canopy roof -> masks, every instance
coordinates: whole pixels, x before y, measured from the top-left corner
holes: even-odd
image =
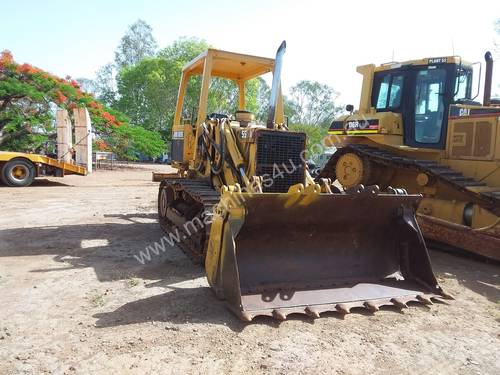
[[[183,67],[183,72],[188,75],[202,75],[206,59],[211,58],[212,62],[211,71],[211,75],[228,79],[245,81],[273,71],[274,63],[274,59],[255,56],[236,53],[213,49],[208,49]]]

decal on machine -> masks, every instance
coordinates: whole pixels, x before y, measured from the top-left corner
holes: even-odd
[[[328,132],[330,134],[351,134],[355,132],[358,133],[377,133],[379,128],[379,120],[377,119],[364,120],[363,118],[358,120],[351,120],[346,122],[345,124],[341,121],[336,121],[332,122]]]
[[[469,116],[470,114],[470,109],[468,108],[460,108],[459,111],[459,116]]]
[[[345,127],[346,132],[351,132],[356,131],[356,132],[360,131],[365,132],[377,132],[379,127],[379,123],[378,119],[374,119],[370,120],[361,120],[347,121]]]
[[[184,137],[184,132],[182,131],[174,131],[173,134],[173,139],[183,139]]]
[[[438,58],[429,58],[427,63],[432,64],[447,63],[447,57],[440,57]]]
[[[248,139],[249,137],[249,131],[247,130],[242,130],[240,133],[241,140],[242,139]]]

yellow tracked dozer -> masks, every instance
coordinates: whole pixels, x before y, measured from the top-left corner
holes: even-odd
[[[181,239],[179,245],[192,260],[205,265],[208,280],[216,295],[227,302],[230,309],[242,319],[248,321],[259,315],[266,315],[283,320],[290,313],[301,313],[316,317],[323,311],[349,312],[352,307],[363,307],[375,312],[382,304],[405,307],[408,301],[431,303],[432,299],[449,298],[438,285],[432,271],[427,250],[413,213],[421,197],[393,188],[382,194],[376,186],[364,187],[360,185],[344,193],[337,192],[329,180],[324,179],[316,183],[309,174],[305,160],[306,134],[289,131],[284,123],[283,103],[280,85],[280,74],[285,46],[284,42],[278,50],[276,60],[210,49],[185,66],[182,74],[173,128],[172,159],[179,172],[171,176],[162,176],[158,199],[160,225],[168,234]],[[273,79],[267,124],[256,124],[253,114],[245,110],[245,82],[268,72],[273,72]],[[207,102],[210,80],[212,76],[233,80],[239,89],[239,109],[234,116],[214,113],[207,116]],[[202,75],[198,114],[196,121],[181,121],[184,97],[191,77]]]
[[[500,101],[491,99],[493,60],[490,52],[485,54],[486,68],[483,104],[475,101],[480,91],[479,77],[474,85],[474,65],[454,56],[422,59],[376,66],[372,64],[358,67],[357,71],[364,76],[359,109],[353,112],[353,106],[348,106],[351,113],[336,119],[331,123],[326,143],[338,147],[317,178],[336,179],[345,189],[360,184],[376,184],[384,189],[388,186],[398,186],[413,194],[422,194],[423,198],[418,208],[417,219],[426,238],[457,247],[494,260],[500,261]]]

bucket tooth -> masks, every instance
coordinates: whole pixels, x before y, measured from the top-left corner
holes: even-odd
[[[379,310],[379,307],[372,302],[371,301],[367,301],[362,305],[372,312],[375,312]]]
[[[275,309],[274,311],[273,309],[273,317],[278,320],[282,321],[286,320],[286,315],[283,311],[279,309]]]
[[[240,316],[243,321],[247,322],[251,322],[253,318],[253,316],[247,312],[242,312]]]
[[[396,298],[392,298],[390,302],[391,302],[397,307],[401,309],[406,308],[408,308],[407,304],[400,299]]]
[[[350,309],[344,304],[337,304],[335,307],[336,311],[342,314],[348,314],[350,313]]]
[[[418,301],[423,303],[427,305],[433,305],[433,303],[430,298],[424,295],[417,295],[417,297]]]
[[[442,296],[432,296],[431,299],[434,303],[435,302],[442,304],[448,304],[447,299]]]
[[[359,307],[375,312],[381,306],[393,303],[402,308],[414,300],[423,306],[434,295],[441,295],[441,290],[431,268],[429,254],[415,218],[415,209],[421,196],[375,193],[377,189],[366,188],[366,194],[324,194],[316,191],[281,193],[249,193],[237,191],[224,191],[211,226],[205,265],[210,286],[224,297],[229,308],[244,320],[249,321],[257,315],[268,316],[280,321],[287,319],[287,315],[301,313],[316,318],[323,312],[334,311],[344,316]],[[340,215],[325,215],[325,212],[336,212]],[[418,299],[417,295],[423,295],[426,300]]]
[[[314,318],[319,318],[320,316],[320,314],[318,310],[312,307],[307,307],[305,310],[306,314]]]
[[[454,300],[455,299],[454,296],[446,292],[442,291],[441,291],[440,295],[441,294],[443,298],[450,300]]]

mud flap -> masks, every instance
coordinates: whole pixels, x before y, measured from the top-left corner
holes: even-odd
[[[415,219],[415,209],[420,199],[419,195],[380,194],[377,189],[360,189],[350,194],[327,194],[315,189],[300,188],[285,194],[264,193],[256,194],[226,191],[223,195],[212,224],[206,262],[207,276],[210,284],[220,298],[225,299],[230,309],[243,320],[249,321],[261,314],[282,320],[292,313],[304,313],[314,317],[325,311],[348,313],[352,307],[362,307],[375,311],[382,305],[405,307],[407,302],[414,300],[429,304],[433,298],[449,298],[438,285],[432,270],[426,246]]]

